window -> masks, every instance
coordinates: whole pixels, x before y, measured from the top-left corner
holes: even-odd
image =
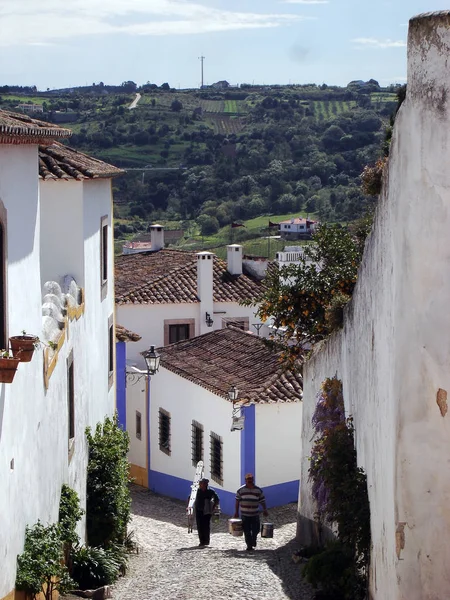
[[[75,436],[75,402],[74,379],[73,351],[71,351],[67,361],[67,394],[68,416],[68,448],[70,454],[72,450]]]
[[[136,438],[140,440],[141,440],[142,436],[142,417],[140,412],[138,411],[136,411]]]
[[[196,466],[198,462],[203,460],[203,426],[199,423],[193,419],[192,424],[192,465]]]
[[[189,324],[178,324],[174,325],[169,325],[169,344],[170,344],[189,339],[190,335],[190,329]]]
[[[100,237],[100,269],[101,291],[101,299],[103,300],[106,296],[107,291],[108,269],[108,254],[109,250],[108,245],[109,234],[108,229],[108,217],[107,215],[101,218]]]
[[[113,315],[111,315],[108,320],[108,389],[110,389],[113,383],[114,379],[114,330]]]
[[[189,338],[195,336],[195,319],[188,319],[170,319],[164,320],[164,345],[172,344]]]
[[[211,477],[213,480],[221,485],[223,484],[223,445],[222,438],[213,432],[211,432],[210,437],[210,455],[211,473]]]
[[[171,453],[170,443],[171,433],[171,420],[170,413],[161,408],[159,410],[159,447],[161,451],[168,455],[172,454]]]

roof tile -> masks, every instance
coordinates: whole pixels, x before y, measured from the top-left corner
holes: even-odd
[[[227,393],[232,384],[239,388],[238,401],[254,403],[296,402],[302,400],[303,381],[299,371],[285,371],[280,360],[281,354],[272,350],[260,337],[233,327],[229,327],[157,349],[161,354],[161,366],[224,398],[228,398]]]

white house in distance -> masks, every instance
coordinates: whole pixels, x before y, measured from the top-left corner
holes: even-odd
[[[149,397],[143,379],[128,384],[127,409],[127,421],[131,444],[130,458],[132,474],[137,476],[142,484],[159,493],[183,500],[187,498],[198,460],[205,462],[205,475],[219,494],[223,513],[233,514],[235,491],[243,484],[245,472],[254,472],[257,484],[264,488],[269,507],[296,501],[298,494],[302,416],[302,379],[299,373],[283,372],[278,354],[270,349],[260,337],[231,326],[161,348],[161,367],[151,379]],[[228,395],[233,384],[238,390],[236,413],[244,417],[243,429],[231,431],[233,407]]]
[[[317,222],[313,220],[306,218],[298,217],[296,218],[291,218],[291,219],[279,222],[279,230],[281,235],[285,237],[307,237],[311,236],[314,232]]]
[[[151,228],[153,252],[120,256],[116,258],[116,308],[118,321],[127,329],[138,332],[142,337],[140,341],[132,344],[128,349],[128,358],[142,366],[140,353],[151,345],[160,346],[169,344],[225,327],[230,324],[255,332],[260,328],[260,335],[265,336],[268,330],[255,314],[255,306],[241,306],[241,301],[256,298],[262,290],[262,283],[268,264],[266,259],[246,259],[242,253],[242,246],[235,244],[227,246],[227,261],[220,260],[210,252],[187,252],[164,248],[164,227],[154,224]]]
[[[120,174],[120,170],[61,145],[57,140],[70,136],[70,131],[18,114],[0,111],[0,348],[8,348],[8,338],[25,332],[37,335],[43,343],[34,353],[31,362],[20,362],[12,383],[0,383],[0,569],[0,598],[11,600],[14,596],[17,556],[23,549],[25,527],[34,525],[38,519],[45,523],[57,522],[61,487],[64,482],[76,490],[85,506],[87,453],[85,426],[94,426],[114,411],[115,401],[113,316],[114,311],[111,177]],[[82,540],[85,525],[82,521],[79,530]],[[55,342],[54,350],[45,344]]]

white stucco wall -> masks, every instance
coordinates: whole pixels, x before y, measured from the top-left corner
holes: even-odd
[[[137,333],[141,336],[141,340],[127,344],[127,359],[131,362],[136,362],[137,366],[144,367],[144,362],[139,353],[153,345],[157,347],[164,345],[164,320],[195,319],[195,336],[200,335],[200,319],[205,320],[205,315],[200,313],[200,304],[196,303],[185,304],[157,304],[117,305],[116,310],[117,322],[128,329]],[[255,309],[251,307],[245,307],[233,302],[215,303],[212,316],[214,321],[213,328],[208,328],[207,332],[222,328],[222,317],[248,317],[251,331],[256,332],[253,323],[261,322],[255,316]],[[268,329],[265,325],[259,335],[267,334]]]
[[[351,303],[346,312],[344,329],[325,344],[306,365],[304,372],[303,452],[299,531],[300,541],[308,541],[314,511],[307,481],[308,457],[310,453],[311,418],[321,381],[336,374],[342,379],[347,412],[354,416],[358,461],[367,472],[373,546],[371,567],[371,597],[377,600],[435,600],[450,597],[450,578],[446,564],[450,551],[450,523],[447,505],[450,494],[448,459],[450,447],[450,423],[448,414],[437,405],[437,391],[450,389],[450,347],[448,340],[450,313],[448,309],[450,249],[448,234],[450,227],[450,147],[449,143],[450,19],[448,13],[411,20],[408,45],[408,95],[397,117],[384,190],[380,198],[373,231],[367,243],[358,283]]]
[[[0,384],[0,479],[3,483],[0,489],[0,598],[6,596],[14,587],[17,554],[22,551],[26,524],[32,525],[39,519],[45,523],[57,521],[61,486],[65,481],[78,492],[84,505],[85,497],[87,451],[84,432],[86,425],[93,426],[114,410],[115,387],[108,390],[108,355],[107,316],[113,312],[112,286],[106,299],[100,302],[99,261],[99,235],[98,230],[100,214],[111,213],[109,183],[103,182],[95,188],[100,192],[92,195],[88,186],[84,187],[85,281],[85,314],[71,323],[46,392],[43,380],[43,350],[36,351],[31,362],[20,364],[13,384]],[[42,325],[42,304],[40,258],[40,210],[46,210],[45,204],[39,204],[38,165],[37,146],[0,146],[0,198],[7,212],[8,268],[8,323],[10,335],[20,334],[22,329],[40,336]],[[73,455],[69,461],[68,450],[67,372],[66,359],[73,350],[75,379],[75,439]],[[63,263],[54,264],[54,279],[58,280],[68,272]],[[54,240],[53,253],[59,252],[59,238]],[[78,531],[83,535],[83,522]]]
[[[299,478],[301,451],[302,407],[302,402],[296,403],[286,403],[255,405],[255,448],[256,482],[263,487],[294,481]]]
[[[128,457],[130,464],[143,468],[147,468],[147,433],[148,429],[147,425],[148,421],[147,402],[147,392],[146,379],[142,378],[134,381],[132,380],[127,381],[126,396],[126,417],[127,429],[130,439],[130,447]],[[136,411],[140,412],[141,416],[141,438],[136,438]]]
[[[218,490],[223,489],[234,493],[240,485],[240,432],[230,432],[232,412],[230,403],[193,383],[161,367],[158,373],[151,380],[150,404],[151,426],[150,432],[151,446],[151,469],[191,481],[196,470],[192,464],[191,453],[192,431],[192,419],[197,421],[204,426],[204,454],[205,476],[210,478],[211,473],[210,456],[210,431],[222,437],[223,445],[223,486],[211,480],[211,485]],[[159,448],[158,417],[159,407],[171,413],[171,456],[166,455]]]
[[[84,287],[84,255],[83,232],[83,186],[80,181],[71,180],[45,181],[41,180],[40,185],[42,210],[41,215],[41,284],[54,279],[55,273],[71,274],[80,287]]]

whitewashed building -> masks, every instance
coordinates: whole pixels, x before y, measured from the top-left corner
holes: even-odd
[[[254,306],[241,306],[243,300],[254,299],[262,292],[262,283],[268,264],[267,260],[243,257],[242,246],[235,244],[227,246],[227,261],[220,260],[210,252],[188,252],[164,248],[164,227],[155,224],[151,229],[153,251],[116,257],[116,308],[118,321],[126,328],[139,333],[142,337],[141,341],[131,344],[127,351],[127,359],[143,366],[139,353],[151,345],[160,346],[173,343],[225,327],[230,324],[267,336],[268,328],[261,323]]]
[[[120,170],[63,146],[57,140],[70,136],[70,131],[17,114],[0,111],[0,348],[8,348],[8,338],[25,332],[39,336],[42,342],[30,362],[20,362],[12,383],[0,383],[0,560],[0,598],[11,600],[14,596],[17,555],[23,550],[25,527],[36,523],[39,518],[44,523],[57,522],[61,485],[66,483],[76,490],[85,505],[87,452],[85,429],[113,414],[115,402],[113,318],[114,314],[112,212],[111,177],[120,174]],[[78,532],[83,536],[84,526],[82,521]]]
[[[302,380],[300,374],[282,371],[279,354],[270,350],[261,338],[233,327],[229,327],[161,348],[161,368],[152,378],[148,390],[145,377],[134,381],[131,373],[128,381],[126,415],[131,444],[130,454],[131,472],[138,482],[156,492],[183,500],[187,498],[198,460],[205,462],[205,475],[220,496],[222,511],[233,515],[235,491],[243,484],[245,472],[254,472],[258,485],[264,489],[269,507],[296,501],[298,494],[298,478],[300,463],[302,408]],[[234,412],[235,418],[244,417],[243,429],[232,430],[233,405],[227,395],[232,385],[239,389]]]
[[[296,237],[309,236],[314,233],[314,231],[317,225],[317,222],[308,218],[304,218],[300,217],[292,218],[291,219],[279,222],[279,230],[282,237]]]

